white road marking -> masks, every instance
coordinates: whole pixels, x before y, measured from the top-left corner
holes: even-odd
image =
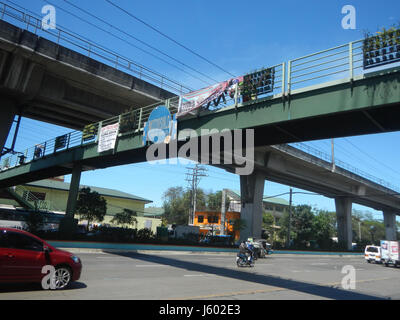
[[[143,265],[136,265],[136,267],[173,267],[168,265],[154,264],[145,264]]]

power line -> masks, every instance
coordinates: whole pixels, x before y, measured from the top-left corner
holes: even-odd
[[[107,2],[111,5],[118,9],[122,11],[134,19],[138,21],[154,31],[158,33],[164,37],[193,54],[224,72],[228,74],[233,77],[236,77],[233,74],[214,63],[208,59],[202,56],[191,49],[180,43],[164,33],[149,24],[141,19],[137,17],[128,11],[117,5],[111,1],[109,0],[104,0]]]
[[[357,146],[351,142],[346,138],[343,139],[359,151],[374,161],[378,162],[379,163],[391,171],[395,173],[400,175],[400,172],[399,172],[392,168],[388,166],[384,163],[375,158],[366,152],[361,149]]]
[[[134,36],[117,27],[103,19],[92,14],[86,10],[74,4],[67,0],[62,0],[71,6],[100,21],[110,27],[139,42],[144,45],[176,62],[197,73],[205,77],[214,82],[218,81],[214,79],[186,64],[162,51],[157,48]],[[148,51],[143,49],[108,31],[80,17],[60,7],[60,9],[77,18],[91,25],[104,32],[105,32],[139,50],[160,60],[189,75],[194,78],[203,82],[203,83],[210,84],[210,83],[205,81],[177,66],[155,55]]]
[[[180,70],[201,81],[203,81],[203,80],[196,77],[182,69],[159,57],[139,47],[112,33],[100,27],[73,13],[61,7],[51,3],[51,2],[44,0],[42,0],[42,2],[50,4],[61,10],[74,17],[102,31],[103,32],[108,34],[122,41],[127,44],[140,50],[158,59],[159,59],[165,63],[170,65]],[[88,41],[93,41],[90,39],[84,38]],[[86,12],[85,10],[81,9],[79,10]],[[112,51],[114,54],[118,54],[116,52]],[[101,45],[94,42],[97,45],[101,46]],[[67,31],[69,29],[63,28]],[[149,70],[153,72],[155,72],[150,69]],[[138,64],[140,63],[134,62]]]
[[[344,154],[348,157],[353,160],[355,157],[359,162],[363,163],[370,168],[373,169],[378,172],[382,171],[382,168],[377,167],[373,165],[371,161],[366,161],[365,157],[361,157],[358,155],[353,153],[343,146],[338,143],[339,141],[336,139],[335,147],[341,149]],[[378,163],[384,166],[388,169],[400,175],[400,172],[398,172],[392,168],[389,167],[380,161],[376,159],[369,155],[353,144],[346,138],[344,138],[346,142],[347,142],[352,146],[358,150],[358,151],[363,153],[373,160],[374,160],[374,164]],[[328,145],[328,142],[324,141],[317,141],[319,142]],[[310,143],[316,143],[316,141],[311,141],[313,142],[307,142]],[[330,143],[329,146],[330,148]]]

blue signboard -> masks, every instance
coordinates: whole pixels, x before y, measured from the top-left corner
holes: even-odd
[[[176,139],[177,128],[177,124],[176,115],[172,117],[168,109],[164,106],[159,106],[153,110],[149,116],[148,120],[145,124],[143,136],[143,145],[146,145],[147,142],[158,143],[168,143],[172,139]]]

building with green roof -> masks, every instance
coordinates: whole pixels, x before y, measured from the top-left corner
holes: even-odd
[[[155,232],[157,227],[161,225],[161,217],[163,213],[162,208],[144,208],[153,201],[133,194],[113,189],[103,188],[92,186],[80,185],[80,189],[88,187],[93,191],[97,192],[107,200],[107,212],[103,222],[94,222],[98,225],[120,226],[111,221],[117,213],[121,212],[125,209],[133,211],[135,215],[136,223],[129,227],[140,229],[147,228]],[[23,190],[19,195],[15,194],[11,188],[6,192],[0,193],[0,204],[13,205],[15,208],[21,206],[26,207],[27,201],[22,201],[34,198],[42,201],[45,205],[47,210],[58,213],[65,213],[69,192],[70,184],[64,181],[63,177],[43,180],[28,183],[22,186],[17,186],[18,190]],[[80,220],[79,224],[85,224],[87,221]]]
[[[286,199],[271,197],[265,194],[263,204],[264,212],[272,214],[276,218],[281,218],[284,212],[289,210],[289,203]],[[240,191],[227,189],[227,196],[230,200],[230,204],[229,211],[233,211],[240,212],[241,210],[241,200]]]

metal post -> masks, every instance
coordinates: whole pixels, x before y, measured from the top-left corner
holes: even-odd
[[[96,139],[97,141],[96,142],[100,141],[99,140],[100,135],[102,127],[103,122],[101,121],[98,126],[98,131]]]
[[[331,158],[332,168],[332,172],[335,172],[335,164],[334,149],[334,140],[332,137],[331,142],[331,152],[332,160]]]
[[[71,137],[71,133],[68,133],[67,143],[66,148],[67,151],[69,148]]]
[[[349,45],[349,71],[350,81],[353,80],[353,42],[350,42]]]
[[[138,131],[140,131],[141,127],[142,118],[143,108],[140,109],[138,124]]]
[[[4,17],[6,9],[6,4],[3,4],[3,7],[1,19],[4,20]]]
[[[238,105],[238,92],[239,84],[237,83],[235,87],[234,103],[235,107],[236,109]]]
[[[286,81],[285,83],[286,77],[286,73],[285,62],[283,62],[282,65],[282,89],[281,87],[282,92],[282,96],[284,96],[286,93]]]
[[[221,222],[220,235],[225,235],[225,230],[226,206],[225,201],[226,203],[226,189],[223,189],[222,192],[221,212]]]
[[[290,188],[290,192],[289,209],[289,221],[288,226],[287,243],[287,247],[290,247],[290,240],[291,224],[292,208],[292,188]]]
[[[287,82],[287,91],[288,95],[290,94],[291,90],[291,76],[292,62],[290,59],[288,62],[288,74],[287,79],[288,77]]]

